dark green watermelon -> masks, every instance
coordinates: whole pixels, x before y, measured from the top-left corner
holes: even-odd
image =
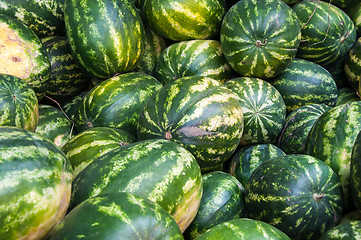
[[[361,233],[361,221],[352,221],[342,224],[341,224],[331,229],[324,234],[319,240],[338,240],[343,239],[347,240],[360,239]]]
[[[345,62],[344,65],[345,73],[348,81],[352,88],[358,92],[360,95],[360,90],[361,90],[360,86],[361,78],[361,37],[357,39],[357,40],[351,49],[346,56]]]
[[[351,167],[350,174],[350,189],[352,198],[358,210],[361,210],[361,135],[359,130],[359,132],[352,148],[350,163],[350,169]]]
[[[351,102],[356,101],[360,101],[361,99],[356,90],[350,87],[344,87],[342,88],[338,88],[338,95],[336,103],[336,106]]]

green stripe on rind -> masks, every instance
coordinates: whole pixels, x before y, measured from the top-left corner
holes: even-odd
[[[349,7],[345,9],[345,11],[347,14],[352,20],[354,22],[357,34],[357,37],[361,37],[361,2],[360,2],[352,4],[350,7]]]
[[[344,87],[342,88],[338,88],[338,95],[336,103],[336,107],[337,106],[347,103],[356,101],[360,101],[361,99],[360,97],[354,89],[350,87]]]
[[[286,122],[278,138],[277,144],[285,153],[290,154],[301,154],[305,153],[305,146],[308,135],[313,125],[318,118],[325,112],[331,109],[331,107],[323,104],[309,104],[311,105],[306,105],[299,108],[289,114],[286,119]]]
[[[88,86],[90,81],[73,57],[71,51],[67,38],[63,37],[55,36],[40,39],[47,51],[51,66],[51,72],[48,86],[47,91],[47,96],[61,102],[70,98],[85,90]]]
[[[86,95],[87,91],[83,91],[67,101],[63,103],[62,104],[61,106],[63,110],[68,117],[70,119],[74,120],[74,117],[77,110],[78,105],[84,96]]]
[[[71,202],[70,208],[72,208],[90,197],[96,196],[100,194],[112,192],[130,192],[148,199],[159,204],[173,216],[182,231],[186,229],[194,218],[197,212],[199,206],[202,193],[202,181],[200,169],[194,157],[185,149],[172,141],[161,139],[156,140],[148,140],[135,142],[118,148],[104,155],[96,160],[77,175],[73,182]]]
[[[38,111],[38,100],[35,93],[27,83],[21,79],[14,76],[8,75],[0,74],[0,126],[13,126],[30,130],[34,131],[38,123],[39,114]]]
[[[32,30],[40,37],[55,35],[64,35],[64,30],[63,7],[64,0],[30,0],[2,0],[0,6],[0,13],[4,14],[10,17],[15,18],[23,23],[28,26]]]
[[[361,129],[361,101],[344,104],[333,108],[320,116],[314,124],[307,138],[306,143],[305,152],[325,162],[337,173],[340,178],[345,198],[345,207],[351,207],[351,199],[349,186],[350,184],[350,169],[352,148],[355,142],[358,133]]]
[[[36,128],[36,132],[45,137],[51,140],[54,144],[60,148],[71,138],[72,124],[60,110],[53,106],[40,104],[39,107],[39,119],[38,124]]]
[[[239,97],[217,81],[207,77],[195,76],[180,78],[163,86],[147,103],[140,113],[138,124],[138,138],[142,139],[163,138],[170,139],[182,145],[194,155],[200,165],[203,172],[219,169],[222,165],[231,155],[236,150],[243,132],[243,118],[242,109],[239,102]]]
[[[337,97],[337,86],[330,73],[323,67],[311,61],[300,59],[294,59],[283,72],[272,80],[272,85],[281,93],[286,105],[287,112],[290,113],[300,107],[310,104],[325,104],[333,107],[336,103]]]
[[[353,89],[360,93],[361,88],[360,90],[361,74],[361,37],[356,41],[351,49],[346,56],[346,57],[344,65],[345,74],[347,78],[348,81]]]
[[[28,76],[23,78],[35,91],[39,99],[42,98],[46,91],[48,86],[49,78],[51,69],[50,66],[50,61],[47,55],[47,52],[38,36],[28,27],[18,20],[14,19],[0,13],[0,23],[7,24],[8,28],[12,30],[14,35],[13,38],[25,44],[26,48],[25,50],[31,60],[28,67],[29,71]],[[10,75],[14,75],[18,74],[18,72],[2,72]]]
[[[239,96],[244,118],[244,132],[242,136],[240,144],[244,145],[264,143],[268,143],[276,139],[284,124],[286,116],[286,105],[281,95],[276,88],[269,83],[261,79],[245,77],[239,77],[230,80],[225,83],[226,87],[231,90]]]
[[[250,218],[266,222],[276,227],[285,233],[292,239],[317,239],[328,230],[335,226],[341,218],[342,209],[342,193],[340,181],[336,173],[325,163],[309,155],[299,155],[295,154],[278,157],[265,162],[255,169],[246,186],[245,196],[246,208]]]
[[[258,221],[253,219],[245,218],[239,218],[222,223],[212,228],[203,234],[199,236],[196,240],[219,240],[240,239],[244,240],[249,239],[278,240],[290,240],[290,238],[284,233],[278,229],[264,222]]]
[[[95,127],[86,130],[78,134],[71,139],[61,148],[64,153],[69,160],[74,170],[74,178],[87,166],[93,162],[94,160],[112,150],[119,147],[135,141],[135,137],[129,133],[122,130],[113,128],[105,127]]]
[[[138,72],[132,72],[115,76],[104,81],[97,85],[85,95],[79,104],[74,119],[78,130],[82,131],[90,127],[101,126],[117,128],[127,131],[136,136],[137,121],[141,110],[149,98],[163,86],[157,79],[147,74]]]
[[[70,45],[75,56],[79,62],[85,69],[96,77],[105,78],[111,77],[118,73],[123,73],[132,70],[140,60],[144,50],[144,40],[145,36],[143,24],[140,16],[133,3],[129,1],[105,0],[91,0],[87,1],[77,0],[66,0],[64,7],[64,16],[67,35]]]
[[[86,239],[90,240],[103,239],[153,239],[180,240],[184,239],[180,230],[171,215],[167,212],[159,205],[143,198],[129,193],[121,193],[115,192],[89,199],[78,206],[70,212],[67,215],[56,227],[50,235],[50,240],[77,239]]]
[[[206,76],[222,82],[231,79],[235,74],[233,70],[224,57],[220,42],[215,40],[192,40],[188,41],[178,42],[171,45],[165,49],[158,60],[156,68],[156,73],[155,77],[164,84],[172,81],[180,77],[196,75],[199,76]]]
[[[181,41],[195,39],[210,39],[218,33],[221,22],[226,11],[226,6],[225,1],[215,0],[209,0],[205,1],[201,0],[178,0],[174,1],[156,0],[148,0],[146,1],[140,1],[140,7],[144,20],[149,23],[149,24],[156,33],[168,39],[176,41]]]
[[[337,7],[325,1],[303,1],[296,4],[292,7],[301,23],[302,27],[302,37],[297,56],[301,58],[309,60],[324,66],[334,63],[345,55],[350,49],[356,39],[356,32],[354,24],[348,15]]]
[[[295,56],[300,42],[301,36],[300,24],[296,15],[288,5],[280,0],[242,0],[237,3],[228,11],[223,20],[220,35],[221,43],[226,59],[235,70],[242,76],[265,78],[271,78],[282,72],[287,65]]]
[[[358,210],[361,210],[361,136],[360,131],[357,136],[354,144],[352,148],[350,164],[350,190],[353,201],[355,205]]]
[[[40,239],[65,215],[70,199],[72,172],[71,166],[63,153],[50,141],[38,134],[25,130],[13,127],[0,127],[0,223],[1,227],[0,232],[0,239],[22,239],[23,237],[29,239]]]
[[[187,229],[185,233],[185,239],[194,239],[207,230],[221,223],[237,218],[246,217],[246,211],[244,201],[244,196],[243,194],[244,188],[240,182],[234,177],[226,173],[219,171],[213,171],[202,176],[203,188],[203,192],[201,202],[197,214],[192,223]]]
[[[322,236],[319,240],[330,240],[349,239],[360,239],[361,235],[361,221],[353,221],[342,224],[341,224],[331,229]]]
[[[274,145],[270,144],[257,144],[255,145],[245,146],[239,149],[232,158],[230,163],[228,172],[238,180],[243,186],[247,185],[248,180],[255,169],[264,162],[272,158],[281,156],[286,155],[281,149]]]

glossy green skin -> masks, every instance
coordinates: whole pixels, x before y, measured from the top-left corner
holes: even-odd
[[[338,106],[347,103],[355,101],[360,101],[361,99],[360,97],[354,89],[350,87],[344,87],[342,88],[338,88],[338,98],[337,96],[336,106]]]
[[[232,154],[236,150],[243,132],[243,116],[241,107],[238,96],[215,80],[207,77],[194,76],[180,78],[163,86],[156,94],[151,97],[142,110],[139,117],[137,134],[139,139],[147,139],[162,138],[169,139],[178,143],[191,152],[196,158],[203,172],[222,169],[222,165]]]
[[[351,48],[356,39],[356,32],[354,24],[348,15],[340,9],[326,1],[302,1],[292,6],[292,8],[296,13],[301,23],[302,29],[302,38],[297,55],[298,57],[309,60],[324,66],[331,64],[342,58]]]
[[[141,57],[144,52],[144,41],[145,35],[142,20],[139,13],[131,1],[103,0],[90,0],[86,1],[78,0],[66,0],[64,7],[64,16],[67,36],[72,50],[77,60],[88,72],[97,77],[104,78],[109,78],[117,74],[127,72],[135,68],[136,64],[140,61]]]
[[[258,221],[253,219],[245,218],[240,218],[238,219],[234,219],[227,222],[222,223],[212,228],[203,234],[199,236],[196,240],[227,240],[250,239],[275,240],[290,240],[290,238],[284,233],[278,229],[264,222]]]
[[[221,23],[226,11],[226,5],[224,0],[209,0],[205,1],[201,0],[176,0],[172,1],[162,0],[141,0],[140,9],[145,22],[147,22],[156,33],[168,39],[175,41],[181,41],[195,39],[210,39],[218,34]]]
[[[246,186],[249,179],[255,169],[264,162],[273,158],[286,155],[281,149],[276,146],[272,144],[257,144],[253,145],[245,146],[239,149],[235,154],[232,159],[230,163],[228,172],[238,180],[239,180],[242,185]]]
[[[156,79],[148,74],[137,72],[132,72],[115,76],[102,82],[89,91],[83,98],[79,104],[74,119],[78,131],[82,131],[91,127],[101,126],[117,128],[124,130],[136,136],[137,123],[140,112],[150,97],[162,87],[162,84]]]
[[[305,146],[308,135],[313,125],[318,118],[325,112],[331,109],[331,107],[324,104],[310,104],[301,107],[292,112],[287,116],[285,124],[278,138],[277,145],[288,154],[301,154],[305,152]]]
[[[172,141],[163,139],[153,139],[128,144],[113,150],[95,160],[76,176],[73,182],[70,209],[87,199],[101,194],[113,192],[130,192],[150,200],[159,204],[174,217],[182,232],[187,228],[196,215],[200,202],[202,194],[202,181],[201,172],[196,160],[189,152],[178,144]]]
[[[357,101],[344,104],[333,108],[320,116],[316,121],[310,131],[306,141],[305,153],[313,156],[323,161],[331,167],[337,174],[340,178],[345,199],[345,207],[348,208],[352,206],[350,191],[350,170],[352,149],[358,133],[361,129],[361,101]]]
[[[336,103],[337,97],[337,86],[331,74],[323,67],[311,61],[300,59],[294,59],[283,72],[272,80],[272,85],[281,93],[286,105],[287,112],[290,113],[300,107],[310,104],[325,104],[333,107]]]
[[[265,162],[255,169],[246,186],[245,195],[246,208],[250,218],[266,222],[276,227],[285,233],[292,239],[316,239],[337,224],[341,217],[342,209],[342,192],[340,180],[334,171],[326,163],[308,155],[299,155],[295,154],[278,157]]]
[[[32,60],[29,64],[29,72],[28,76],[22,79],[25,81],[33,88],[36,93],[38,98],[41,99],[47,91],[51,69],[50,62],[46,50],[38,36],[27,26],[21,22],[15,19],[2,14],[0,14],[0,22],[5,24],[14,32],[13,34],[17,35],[21,41],[28,44],[26,50]],[[7,74],[12,75],[9,71]],[[12,73],[15,75],[16,73]]]
[[[361,37],[357,39],[357,40],[351,49],[346,56],[345,62],[344,65],[345,72],[347,79],[350,84],[352,88],[358,92],[360,92],[361,71]]]
[[[320,238],[319,240],[330,240],[349,239],[359,239],[361,235],[361,221],[353,221],[342,224],[341,224],[331,229]]]
[[[68,141],[70,140],[72,132],[72,124],[63,113],[61,110],[53,106],[40,104],[39,107],[39,120],[35,132],[51,140],[54,144],[60,148]]]
[[[34,91],[28,84],[21,79],[17,77],[9,75],[0,74],[0,126],[13,126],[30,130],[34,132],[38,122],[39,115],[38,106],[38,100]]]
[[[64,25],[63,8],[65,0],[49,0],[45,1],[43,0],[2,0],[0,7],[0,13],[4,14],[10,17],[15,18],[20,21],[26,25],[40,37],[43,37],[57,35],[64,35]]]
[[[105,127],[95,127],[86,130],[78,134],[71,139],[61,148],[64,153],[69,160],[74,170],[73,178],[75,178],[84,168],[90,164],[96,159],[101,156],[119,147],[130,143],[136,140],[134,136],[129,133],[122,130],[113,128]]]
[[[180,230],[172,216],[159,205],[143,198],[129,193],[121,192],[114,192],[92,198],[85,201],[68,213],[50,234],[49,240],[78,239],[101,240],[123,239],[121,240],[138,239],[171,240],[180,240],[184,239]]]
[[[172,81],[178,78],[186,76],[206,76],[221,82],[231,79],[235,74],[235,73],[224,57],[220,42],[216,40],[192,40],[188,41],[184,41],[175,43],[165,49],[158,60],[156,68],[156,73],[155,77],[164,84]]]
[[[219,171],[214,171],[203,175],[202,179],[203,185],[203,192],[201,202],[196,216],[191,225],[187,229],[184,235],[186,239],[194,239],[209,229],[221,223],[237,218],[246,217],[246,211],[244,201],[244,188],[240,182],[234,177],[229,174]]]
[[[269,143],[277,138],[285,122],[286,114],[286,106],[282,96],[277,89],[268,82],[258,78],[239,77],[230,80],[225,83],[226,87],[239,96],[244,118],[244,132],[242,136],[240,144],[243,146],[252,144]]]
[[[47,96],[59,102],[65,101],[83,91],[88,87],[90,81],[88,76],[86,75],[72,56],[70,46],[68,41],[66,37],[54,36],[50,37],[46,37],[41,39],[42,42],[47,51],[48,55],[51,65],[51,71],[50,78],[47,91]]]
[[[226,58],[229,63],[241,76],[256,77],[264,79],[274,77],[283,71],[288,64],[295,56],[300,42],[301,36],[300,24],[296,15],[288,5],[281,0],[242,0],[237,3],[228,11],[223,20],[220,32],[220,38],[223,51]]]
[[[353,201],[358,209],[360,210],[361,208],[361,135],[359,132],[352,148],[351,158],[350,183],[350,188],[351,194]]]
[[[40,135],[27,130],[13,127],[0,127],[0,226],[0,239],[41,239],[65,214],[70,201],[70,197],[72,174],[72,170],[69,162],[64,155],[51,141]]]

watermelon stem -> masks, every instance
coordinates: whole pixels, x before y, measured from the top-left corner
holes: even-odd
[[[173,137],[172,136],[170,132],[165,132],[164,135],[165,139],[169,140]]]
[[[321,193],[322,194],[314,193],[312,197],[314,200],[318,202],[319,201],[320,201],[325,194]]]
[[[263,43],[259,40],[255,40],[257,41],[255,43],[257,47],[259,47],[263,46],[267,44],[267,40],[266,38],[265,43]]]

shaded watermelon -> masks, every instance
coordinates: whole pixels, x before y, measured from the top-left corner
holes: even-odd
[[[329,240],[350,239],[359,239],[361,235],[361,221],[353,221],[342,224],[341,224],[333,228],[328,231],[320,238],[318,239],[323,240]]]

